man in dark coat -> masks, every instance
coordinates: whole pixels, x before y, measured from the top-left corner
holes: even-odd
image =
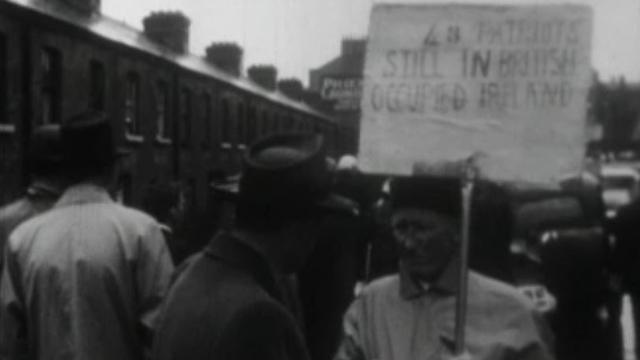
[[[0,208],[0,263],[2,258],[2,250],[11,232],[20,224],[30,218],[51,208],[60,195],[63,187],[61,165],[62,157],[61,148],[60,129],[59,125],[51,124],[36,128],[31,138],[28,156],[29,165],[32,176],[31,182],[24,196],[11,203]]]
[[[326,211],[339,205],[335,197],[329,193],[331,177],[325,158],[322,137],[317,135],[281,134],[263,139],[250,148],[244,159],[244,170],[240,182],[237,204],[237,224],[230,230],[219,233],[203,251],[191,259],[177,279],[165,301],[162,318],[156,333],[153,357],[158,360],[171,359],[309,359],[299,321],[291,311],[281,279],[301,268],[317,241],[314,226]]]

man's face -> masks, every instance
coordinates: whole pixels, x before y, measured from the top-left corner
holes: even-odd
[[[399,250],[400,264],[414,276],[426,281],[430,281],[440,274],[456,252],[458,241],[458,228],[455,220],[447,216],[423,209],[411,208],[401,208],[393,211],[391,218],[391,224],[394,236]]]

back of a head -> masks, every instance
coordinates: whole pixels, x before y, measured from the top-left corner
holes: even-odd
[[[117,158],[117,153],[112,126],[104,113],[91,111],[87,111],[71,117],[62,125],[61,130],[64,166],[71,181],[76,182],[102,176],[111,171]]]
[[[60,126],[56,124],[48,124],[36,128],[31,135],[29,146],[28,158],[30,170],[34,177],[40,178],[54,176],[60,173],[60,169],[62,164],[62,143]]]
[[[238,226],[260,230],[276,230],[289,222],[306,217],[311,216],[316,208],[316,203],[328,195],[330,189],[331,177],[326,164],[323,139],[320,135],[301,133],[292,133],[269,136],[260,140],[250,147],[245,155],[243,173],[240,179],[237,214]]]

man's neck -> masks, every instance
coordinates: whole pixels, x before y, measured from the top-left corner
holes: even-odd
[[[451,261],[450,260],[440,273],[432,279],[424,279],[417,277],[409,271],[410,270],[400,266],[399,274],[401,283],[400,290],[401,296],[406,299],[416,298],[426,293],[427,291],[434,290],[449,294],[454,294],[458,292],[459,270],[459,259],[455,256]]]
[[[280,260],[282,255],[275,246],[271,245],[277,241],[275,233],[264,233],[246,229],[234,229],[232,232],[238,240],[255,251],[262,255],[271,267],[278,272],[282,274],[282,268]]]

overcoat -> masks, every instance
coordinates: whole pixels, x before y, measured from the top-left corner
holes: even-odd
[[[278,284],[276,272],[261,254],[237,239],[240,235],[224,232],[217,235],[205,249],[191,259],[176,279],[164,303],[160,323],[156,333],[153,354],[154,359],[162,360],[175,359],[222,359],[244,360],[255,359],[267,360],[308,359],[303,335],[295,318],[285,306],[283,292]]]

